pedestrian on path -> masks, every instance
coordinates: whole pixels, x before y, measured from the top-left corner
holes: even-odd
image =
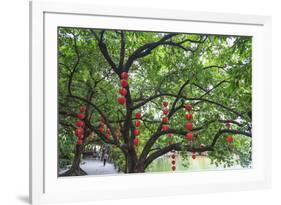
[[[109,157],[107,153],[105,153],[103,158],[104,166],[106,165],[106,162],[108,158]]]

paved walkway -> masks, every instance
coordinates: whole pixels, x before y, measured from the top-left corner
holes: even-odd
[[[115,169],[113,164],[111,163],[106,163],[105,167],[103,164],[103,161],[93,159],[89,158],[90,159],[84,159],[82,160],[82,164],[79,166],[89,175],[94,175],[111,174],[116,174],[118,173],[116,169]]]
[[[117,170],[115,169],[113,164],[111,163],[106,163],[105,167],[103,164],[103,161],[98,160],[90,158],[87,159],[83,159],[81,164],[80,167],[89,175],[96,175],[113,174],[118,174]],[[66,171],[67,170],[60,170],[59,173],[62,173]]]

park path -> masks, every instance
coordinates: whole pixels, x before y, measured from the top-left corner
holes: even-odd
[[[103,161],[98,160],[91,158],[85,158],[87,159],[83,159],[81,164],[80,165],[81,168],[89,175],[96,175],[113,174],[118,174],[117,170],[115,169],[113,164],[107,162],[105,166],[103,165]],[[59,174],[65,173],[64,172],[68,169],[63,169],[59,171]]]
[[[98,160],[90,158],[86,159],[84,159],[82,160],[82,164],[79,166],[89,175],[95,175],[112,174],[118,174],[117,170],[115,169],[113,164],[107,162],[105,166],[103,165],[103,161]]]

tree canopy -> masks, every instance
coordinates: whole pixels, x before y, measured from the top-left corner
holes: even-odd
[[[58,63],[59,145],[59,159],[73,159],[72,172],[68,175],[78,175],[83,174],[83,170],[77,171],[79,167],[79,158],[83,150],[90,144],[105,144],[112,147],[112,154],[121,169],[125,172],[144,172],[155,159],[169,152],[177,152],[183,156],[187,153],[199,154],[206,153],[213,163],[217,165],[222,164],[230,167],[237,163],[244,167],[251,166],[251,123],[252,63],[251,55],[252,49],[252,38],[247,36],[231,36],[200,34],[191,34],[135,31],[90,29],[86,28],[65,28],[58,28]],[[85,123],[82,144],[76,144],[76,138],[73,132],[76,128],[77,114],[80,106],[86,106],[85,117],[81,120]],[[119,103],[122,73],[128,73],[128,87],[126,85],[125,104]],[[192,129],[186,129],[186,112],[190,112],[192,116]],[[168,119],[168,129],[163,128],[165,115]],[[192,105],[192,111],[186,110],[186,105]],[[136,113],[141,113],[141,119],[136,119]],[[133,130],[139,130],[140,133],[137,137]],[[192,139],[187,138],[187,133],[192,133]],[[168,109],[168,113],[164,115],[162,109]],[[168,107],[163,106],[163,102],[168,102]],[[136,121],[141,121],[140,126],[136,126]],[[102,122],[105,130],[100,129]],[[231,136],[233,141],[227,140]],[[135,142],[136,137],[140,143]]]

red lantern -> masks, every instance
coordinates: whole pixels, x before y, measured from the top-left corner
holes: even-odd
[[[232,143],[233,141],[233,137],[232,136],[228,136],[227,138],[227,142]]]
[[[104,128],[102,127],[98,130],[102,133],[104,133]]]
[[[163,117],[162,122],[164,123],[168,123],[169,122],[169,118],[167,117]]]
[[[185,135],[186,139],[191,141],[193,138],[193,134],[192,133],[188,133]]]
[[[172,159],[175,159],[176,158],[175,154],[173,154],[171,155]]]
[[[137,146],[137,144],[138,146],[140,142],[138,138],[136,138],[133,140],[133,144]]]
[[[168,106],[168,102],[166,101],[165,101],[162,103],[164,107],[167,107]]]
[[[109,128],[107,130],[107,134],[110,134],[111,132]]]
[[[85,117],[85,115],[81,113],[79,114],[77,114],[77,118],[83,120]]]
[[[74,124],[78,127],[84,127],[85,125],[86,124],[82,121],[79,121]]]
[[[136,129],[134,131],[133,129],[133,134],[134,136],[138,136],[140,134],[140,130]]]
[[[80,127],[78,128],[76,128],[75,130],[75,134],[78,138],[79,137],[84,134],[84,129]]]
[[[165,131],[169,130],[169,125],[162,125],[162,130]]]
[[[164,109],[162,110],[164,115],[166,115],[170,112],[169,111],[168,109]]]
[[[83,144],[83,140],[82,139],[78,139],[80,140],[77,140],[77,145],[82,145]]]
[[[135,125],[136,127],[140,127],[141,123],[138,119],[136,122],[135,120]]]
[[[122,79],[121,78],[120,83],[123,88],[128,86],[128,82],[126,80]]]
[[[107,139],[110,139],[110,134],[108,133],[105,135]]]
[[[121,78],[125,80],[127,80],[129,76],[127,72],[122,72],[121,74]]]
[[[121,88],[120,87],[119,92],[122,96],[125,96],[127,93],[127,89],[123,88]]]
[[[190,122],[188,122],[185,124],[185,128],[190,131],[192,130],[193,126],[194,125]]]
[[[84,135],[79,135],[78,138],[82,140],[84,137]]]
[[[124,105],[126,102],[126,98],[123,96],[122,96],[118,98],[118,103],[122,105]]]
[[[196,156],[194,152],[192,155],[192,158],[193,160],[196,159]]]
[[[79,109],[80,111],[82,113],[86,111],[86,106],[82,105],[82,107],[81,105]]]
[[[177,163],[175,162],[177,161],[173,160],[170,162],[174,165]]]
[[[193,114],[187,113],[186,112],[185,117],[187,120],[191,120],[193,116],[191,115]]]
[[[190,104],[186,104],[185,107],[186,110],[191,111],[192,109],[192,105]]]
[[[172,170],[175,171],[176,170],[176,166],[172,166]]]
[[[141,117],[141,113],[139,112],[138,111],[135,115],[136,119],[140,119]]]

